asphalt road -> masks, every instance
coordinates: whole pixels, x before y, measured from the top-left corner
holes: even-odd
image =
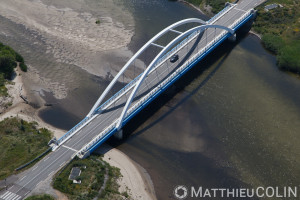
[[[70,160],[73,155],[119,117],[126,102],[126,100],[131,90],[120,98],[113,104],[106,109],[86,126],[84,127],[55,151],[49,154],[25,173],[23,177],[18,180],[6,190],[0,191],[0,200],[18,200],[23,198],[42,181],[55,173]],[[179,58],[177,62],[171,64],[168,59],[158,67],[157,70],[149,75],[141,86],[132,104],[133,105],[142,97],[159,84],[163,80],[188,60],[207,44],[223,31],[222,29],[216,29],[208,29],[199,36],[194,39],[178,52]],[[237,19],[243,15],[247,11],[257,6],[263,0],[243,0],[238,3],[238,5],[216,21],[213,23],[215,24],[229,27]]]

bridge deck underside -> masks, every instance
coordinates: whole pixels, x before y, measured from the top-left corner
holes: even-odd
[[[108,126],[114,122],[120,115],[128,97],[131,91],[131,90],[120,98],[113,104],[106,109],[86,126],[84,127],[55,151],[40,161],[31,169],[24,174],[23,178],[16,182],[15,187],[10,187],[9,190],[21,196],[25,196],[24,191],[29,191],[36,187],[36,185],[54,173],[62,166],[79,150],[83,147]],[[218,29],[208,29],[194,39],[178,52],[179,58],[178,62],[172,63],[168,60],[161,64],[154,72],[149,75],[141,86],[137,95],[132,104],[133,105],[143,96],[148,93],[151,89],[155,87],[175,70],[188,60],[209,42],[213,40],[215,36],[219,35],[224,30]],[[237,19],[250,9],[254,8],[261,0],[244,0],[234,8],[213,23],[229,27]],[[22,189],[15,189],[20,188]]]

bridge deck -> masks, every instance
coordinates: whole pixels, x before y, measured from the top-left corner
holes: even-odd
[[[21,197],[26,196],[29,191],[36,187],[36,185],[54,173],[66,163],[76,153],[102,131],[119,117],[125,104],[131,90],[130,90],[113,104],[108,107],[99,115],[94,118],[88,125],[83,127],[83,128],[57,149],[39,162],[31,169],[19,180],[17,181],[15,185],[9,188],[10,192],[18,195]],[[202,48],[211,41],[224,30],[218,29],[208,29],[195,38],[184,47],[178,51],[179,59],[176,63],[170,63],[168,59],[159,66],[156,71],[155,71],[149,75],[141,86],[137,95],[132,104],[132,106],[141,98],[182,65],[193,56]],[[261,0],[243,0],[235,7],[218,19],[212,24],[222,25],[228,27],[233,24],[234,21],[242,16],[247,11],[253,8],[258,4],[261,3]],[[0,199],[8,200],[7,195],[0,194]]]

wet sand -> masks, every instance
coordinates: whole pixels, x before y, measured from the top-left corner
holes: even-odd
[[[129,43],[134,33],[134,23],[131,15],[120,2],[108,1],[89,1],[84,3],[81,1],[44,1],[15,0],[11,1],[2,1],[0,11],[1,25],[0,40],[9,45],[21,53],[26,59],[30,73],[24,74],[24,86],[31,95],[29,100],[38,107],[42,106],[44,101],[48,101],[47,103],[60,103],[64,104],[62,107],[68,107],[63,103],[58,100],[68,99],[69,104],[76,106],[76,98],[85,95],[85,90],[89,91],[97,91],[101,92],[103,85],[99,86],[99,82],[105,82],[109,75],[115,75],[132,54],[126,47]],[[78,118],[81,118],[82,110],[72,112],[72,109],[66,109],[66,112],[70,112]],[[109,58],[111,54],[117,54],[119,59],[112,59]],[[89,109],[90,105],[83,105],[84,114]],[[53,96],[55,102],[50,102],[45,93],[49,96]],[[77,88],[80,88],[80,94],[79,96]],[[100,24],[95,23],[99,18]],[[91,101],[95,101],[96,95]],[[68,97],[73,94],[78,94],[74,96]]]

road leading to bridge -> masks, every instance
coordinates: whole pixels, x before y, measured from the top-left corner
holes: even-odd
[[[0,200],[17,200],[21,199],[30,193],[31,190],[48,177],[53,175],[55,173],[69,161],[86,145],[95,137],[119,118],[126,103],[127,99],[132,91],[133,87],[126,92],[100,113],[95,113],[94,118],[55,150],[40,161],[25,173],[24,176],[7,189],[0,192]],[[183,65],[184,65],[203,48],[225,31],[222,29],[214,28],[210,28],[197,35],[182,47],[178,48],[179,59],[176,63],[170,63],[168,58],[157,66],[156,70],[149,74],[140,87],[137,94],[132,102],[131,107],[146,95],[153,89],[157,87],[163,80],[165,80]],[[221,16],[215,18],[212,22],[213,25],[219,25],[229,27],[238,19],[242,17],[247,12],[255,7],[263,1],[261,0],[243,0],[231,8]]]

